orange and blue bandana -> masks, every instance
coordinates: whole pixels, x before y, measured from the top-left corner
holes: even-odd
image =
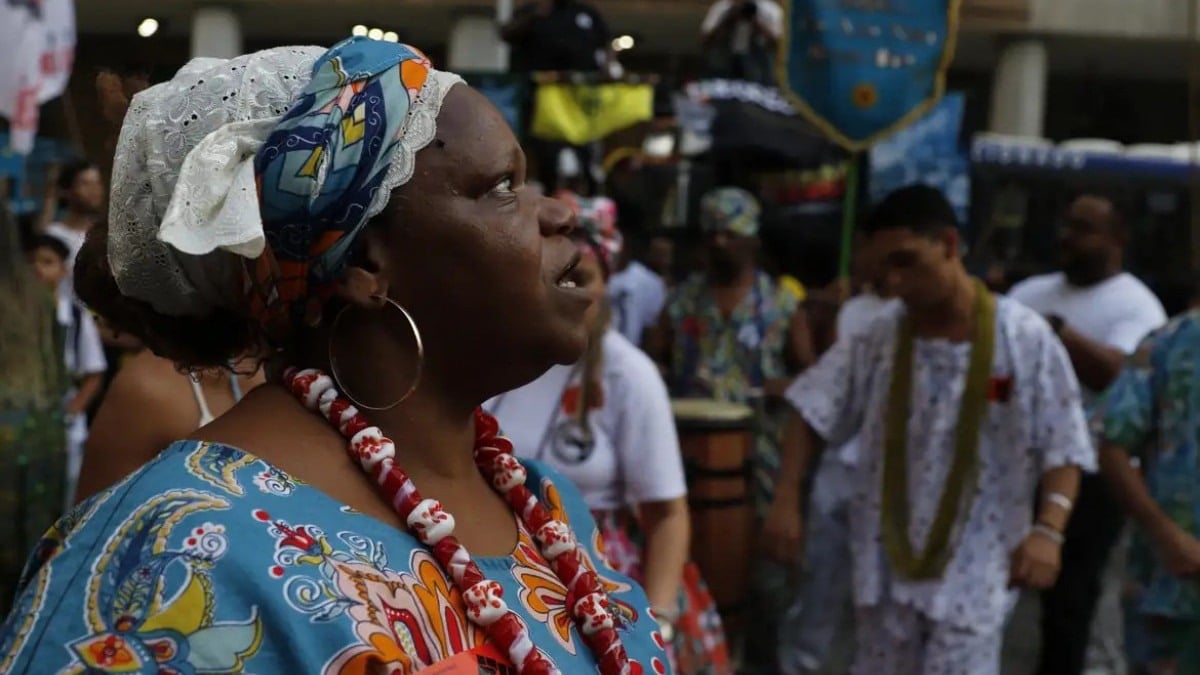
[[[314,64],[312,80],[267,139],[255,157],[255,171],[267,248],[249,273],[254,311],[272,333],[285,332],[298,321],[314,325],[344,270],[364,226],[385,207],[392,191],[412,177],[415,154],[435,138],[436,118],[446,91],[460,80],[456,76],[436,71],[427,57],[413,46],[353,37],[334,46]]]

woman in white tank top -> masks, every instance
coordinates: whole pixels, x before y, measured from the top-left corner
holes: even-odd
[[[195,378],[179,371],[173,363],[144,350],[124,364],[114,379],[92,424],[80,474],[76,497],[77,503],[112,485],[154,458],[175,439],[187,438],[198,428],[208,424],[231,408],[248,391],[262,382],[261,371],[248,377],[224,371],[206,372]],[[236,372],[246,372],[252,366],[235,366]]]

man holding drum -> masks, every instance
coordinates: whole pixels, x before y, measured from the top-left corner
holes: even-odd
[[[813,361],[807,322],[795,296],[781,289],[758,265],[760,205],[753,195],[737,187],[719,187],[704,196],[699,213],[706,240],[707,270],[691,277],[674,290],[657,327],[647,334],[646,350],[663,368],[673,398],[701,398],[756,407],[759,411],[753,458],[752,498],[757,516],[765,517],[779,465],[779,444],[783,416],[767,410],[766,396],[781,397],[795,372]],[[754,597],[746,631],[746,672],[775,673],[775,630],[794,593],[788,583],[793,571],[760,559],[752,577]]]
[[[913,185],[892,193],[876,209],[862,228],[889,286],[904,303],[890,310],[855,339],[839,342],[789,388],[786,396],[795,409],[783,443],[780,478],[766,527],[767,547],[774,558],[787,561],[801,555],[803,478],[824,444],[838,445],[860,432],[859,461],[852,474],[855,495],[850,520],[858,642],[854,670],[857,675],[997,675],[1003,627],[1015,601],[1014,587],[1049,588],[1060,570],[1063,535],[1078,488],[1081,470],[1093,470],[1096,461],[1080,402],[1080,390],[1067,355],[1045,320],[1012,300],[994,296],[964,269],[954,211],[936,189]]]

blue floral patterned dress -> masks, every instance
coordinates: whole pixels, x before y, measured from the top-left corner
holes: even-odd
[[[0,673],[317,673],[333,675],[401,674],[417,672],[456,654],[485,649],[485,634],[466,621],[463,601],[427,548],[404,532],[356,511],[255,457],[223,445],[189,441],[177,443],[119,485],[85,502],[61,520],[41,541],[26,573],[27,584],[0,632]],[[501,583],[510,606],[529,626],[533,640],[563,673],[595,673],[596,663],[569,616],[567,593],[520,524],[517,546],[509,556],[475,559],[486,576]],[[528,485],[557,517],[572,524],[610,596],[619,632],[638,673],[666,673],[667,660],[643,590],[605,564],[599,534],[578,491],[543,465],[528,461]]]

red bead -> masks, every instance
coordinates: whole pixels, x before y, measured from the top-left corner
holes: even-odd
[[[521,669],[522,675],[550,675],[556,671],[553,665],[540,651],[535,649],[527,657]]]
[[[489,632],[491,638],[496,641],[503,651],[507,652],[516,640],[520,633],[525,629],[519,618],[512,611],[491,626]]]
[[[448,567],[449,562],[456,551],[461,545],[455,537],[449,536],[441,540],[431,547],[435,557],[444,568]]]
[[[393,464],[389,470],[382,474],[382,480],[379,485],[383,493],[387,498],[390,503],[393,496],[403,488],[404,483],[408,481],[407,475],[400,469]]]
[[[623,672],[625,665],[628,660],[623,648],[618,648],[607,652],[602,655],[599,660],[600,672],[606,674],[611,673],[618,674]]]
[[[477,440],[489,440],[495,437],[499,432],[499,426],[498,421],[492,416],[479,408],[475,412],[476,434]]]
[[[534,507],[525,519],[526,526],[532,532],[537,532],[546,524],[554,519],[550,512],[536,502]]]
[[[603,592],[597,579],[596,575],[589,572],[585,572],[577,576],[571,590],[574,595],[581,598],[590,594]]]
[[[489,445],[503,454],[512,454],[514,449],[511,442],[507,437],[499,436],[489,441]]]
[[[494,459],[504,453],[494,448],[486,447],[478,450],[475,454],[474,459],[477,467],[490,481],[491,475],[494,471]]]
[[[463,581],[461,585],[461,589],[467,589],[485,580],[486,578],[476,564],[472,560],[467,566],[463,576]]]
[[[343,398],[338,398],[330,405],[328,417],[328,421],[335,425],[340,425],[341,421],[341,415],[353,405],[348,400]]]
[[[352,437],[360,431],[372,425],[361,415],[356,415],[349,420],[341,430],[344,436],[348,438]]]

